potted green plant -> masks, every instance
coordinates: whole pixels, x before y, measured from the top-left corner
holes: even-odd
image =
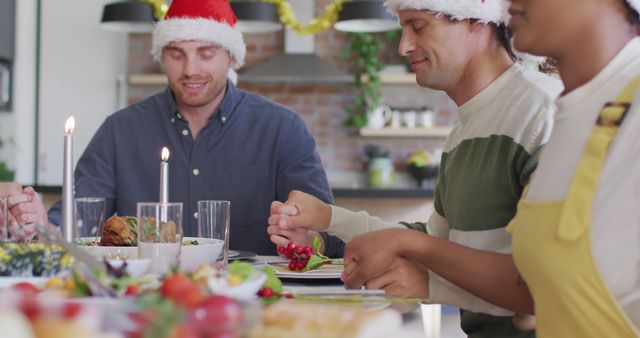
[[[15,172],[9,169],[4,161],[0,161],[0,182],[4,182],[13,181],[15,177]],[[3,142],[0,138],[0,148],[1,150],[3,146]]]

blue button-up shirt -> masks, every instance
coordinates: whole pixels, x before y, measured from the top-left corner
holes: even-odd
[[[239,90],[229,81],[225,96],[217,110],[194,140],[188,125],[179,112],[172,92],[168,89],[109,116],[98,130],[78,162],[75,172],[75,197],[105,197],[107,202],[105,214],[136,215],[136,202],[159,201],[160,151],[166,145],[171,151],[169,162],[169,201],[183,203],[183,224],[185,236],[197,236],[197,200],[231,200],[230,249],[248,250],[263,254],[275,254],[275,245],[270,242],[266,229],[270,210],[270,203],[274,200],[286,201],[289,191],[296,189],[309,193],[326,202],[332,202],[332,194],[320,159],[315,149],[315,140],[299,115],[290,109],[258,95]],[[328,255],[341,256],[343,242],[324,234]],[[49,212],[50,222],[60,224],[61,206],[57,202]]]

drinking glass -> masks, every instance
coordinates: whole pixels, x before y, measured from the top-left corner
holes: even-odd
[[[208,200],[198,201],[198,238],[213,239],[208,254],[213,255],[214,267],[221,269],[226,267],[228,263],[229,231],[230,221],[230,201]]]
[[[150,272],[153,273],[164,274],[180,266],[181,247],[183,234],[182,219],[183,203],[172,203],[142,202],[137,204],[137,212],[138,250],[139,258],[151,259]]]
[[[74,232],[76,237],[77,238],[96,237],[100,235],[104,221],[105,205],[105,199],[96,197],[84,197],[75,199],[75,222],[76,228]]]

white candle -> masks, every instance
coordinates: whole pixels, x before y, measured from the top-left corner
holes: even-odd
[[[160,195],[159,199],[160,203],[169,203],[168,195],[169,197],[169,179],[168,175],[169,167],[168,165],[169,151],[167,147],[163,147],[161,156],[160,173]]]
[[[75,120],[73,116],[70,116],[65,123],[64,148],[63,180],[62,199],[62,231],[65,241],[72,242],[74,238],[74,200],[73,165],[73,133],[75,125]]]

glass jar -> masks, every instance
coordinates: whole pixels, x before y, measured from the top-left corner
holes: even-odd
[[[372,158],[369,163],[368,172],[368,182],[370,187],[379,188],[385,188],[393,186],[395,182],[395,171],[393,163],[391,158],[385,157],[380,157],[376,158]]]

